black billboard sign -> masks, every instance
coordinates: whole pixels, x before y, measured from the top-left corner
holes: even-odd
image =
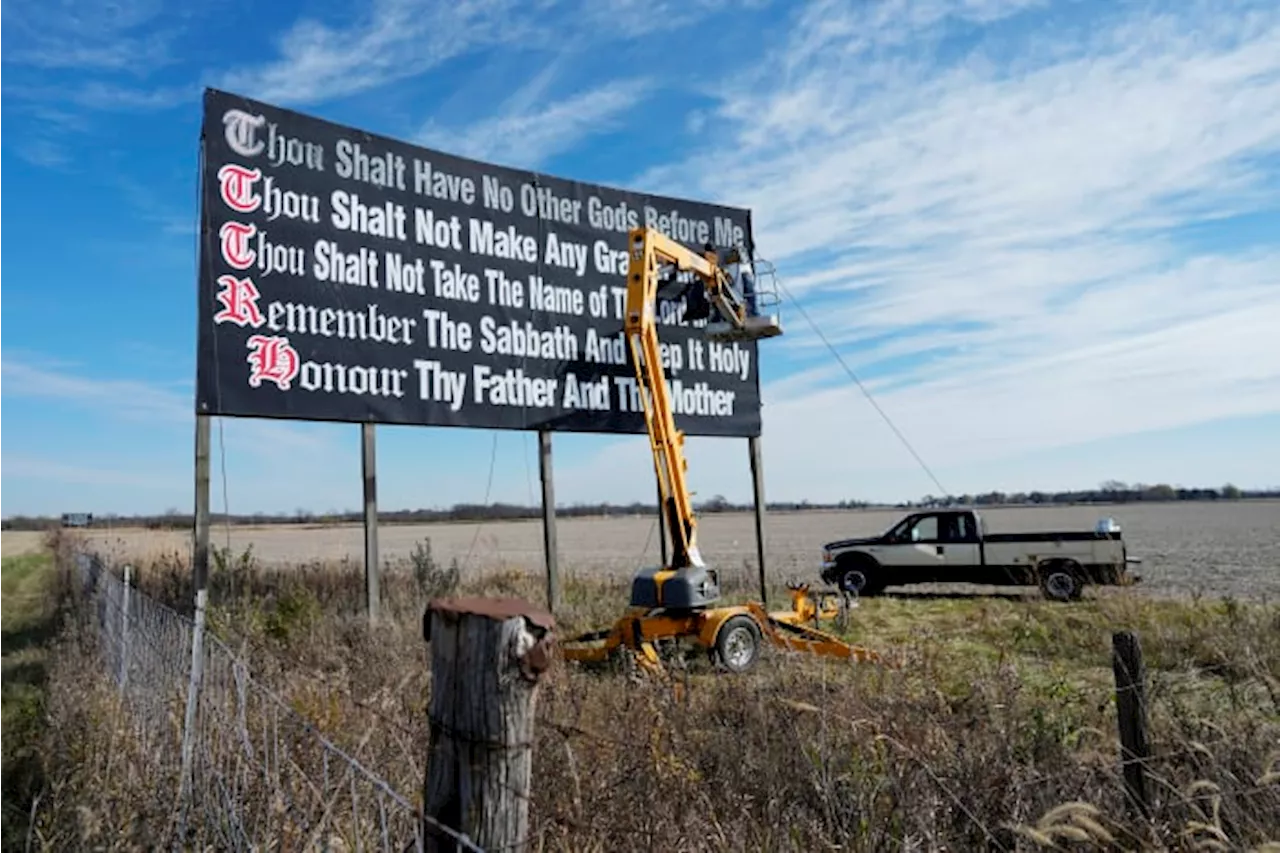
[[[216,90],[205,90],[204,105],[196,411],[203,414],[349,422],[628,433],[645,432],[630,353],[622,333],[627,229],[645,222],[691,248],[753,246],[749,211],[604,187],[464,159],[336,124]],[[703,320],[685,320],[683,301],[659,300],[659,329],[678,427],[692,435],[749,436],[760,435],[758,364],[755,342],[715,343],[702,336]]]

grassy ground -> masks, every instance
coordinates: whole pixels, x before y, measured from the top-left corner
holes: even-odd
[[[46,551],[4,557],[0,565],[0,620],[3,631],[0,647],[3,652],[2,704],[3,708],[3,843],[5,850],[22,843],[25,837],[33,796],[42,786],[42,771],[38,748],[41,739],[45,696],[47,647],[57,629],[56,610],[50,591],[52,556]]]
[[[1029,597],[916,595],[864,600],[854,612],[848,637],[885,654],[894,665],[858,667],[773,653],[743,677],[718,675],[696,654],[673,670],[683,688],[563,665],[554,667],[540,689],[532,821],[543,850],[1213,849],[1259,850],[1280,839],[1280,608],[1218,600],[1157,601],[1130,590],[1103,590],[1069,606]],[[372,633],[361,619],[362,579],[359,566],[318,563],[277,572],[256,564],[250,553],[221,559],[212,579],[210,625],[249,658],[256,673],[343,747],[406,794],[417,795],[423,779],[430,680],[419,619],[429,597],[457,592],[543,597],[540,578],[515,572],[496,573],[464,583],[423,550],[383,576],[387,623]],[[112,709],[96,698],[84,666],[58,659],[50,671],[50,727],[41,743],[47,758],[74,745],[81,760],[51,769],[58,783],[39,814],[42,828],[84,834],[84,814],[107,815],[120,824],[171,807],[134,781],[147,776],[146,758],[97,747]],[[1146,655],[1155,812],[1149,821],[1129,813],[1118,773],[1110,633],[1123,629],[1138,631]],[[564,578],[560,636],[606,624],[625,602],[626,588],[572,575]],[[186,566],[170,561],[139,567],[139,585],[148,594],[186,610],[190,595]],[[730,578],[734,598],[751,594],[750,578]],[[785,590],[774,590],[771,607],[785,602]]]

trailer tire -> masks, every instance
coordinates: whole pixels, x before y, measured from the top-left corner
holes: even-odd
[[[1082,597],[1083,577],[1078,565],[1070,561],[1051,561],[1040,568],[1040,586],[1043,594],[1048,600],[1063,602],[1077,600]]]
[[[717,633],[714,646],[714,656],[718,664],[729,671],[735,673],[747,672],[759,659],[761,648],[761,631],[755,620],[749,616],[740,614],[729,618],[722,624]]]

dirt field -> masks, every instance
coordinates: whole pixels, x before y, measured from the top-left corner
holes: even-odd
[[[995,509],[984,513],[993,532],[1065,528],[1091,528],[1099,517],[1110,515],[1122,524],[1132,555],[1143,558],[1143,587],[1151,591],[1280,598],[1280,502],[1188,503],[1091,507]],[[378,536],[384,561],[407,557],[417,542],[430,537],[434,556],[446,564],[455,557],[467,572],[542,568],[542,534],[540,521],[383,526]],[[649,516],[608,519],[561,519],[557,526],[562,572],[625,573],[659,560],[656,523]],[[902,515],[894,510],[769,514],[766,527],[768,568],[774,578],[814,579],[822,543],[834,538],[872,533],[886,528]],[[251,544],[259,558],[268,562],[362,559],[362,528],[356,525],[321,528],[275,527],[213,528],[213,544],[239,551]],[[704,558],[724,571],[755,572],[753,518],[745,513],[701,517],[699,527]],[[123,558],[172,551],[187,554],[190,539],[185,533],[99,529],[90,534],[105,551]],[[20,554],[39,545],[39,534],[4,533],[3,554]]]

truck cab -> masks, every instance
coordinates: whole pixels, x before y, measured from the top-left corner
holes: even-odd
[[[821,571],[822,580],[859,595],[876,595],[887,586],[945,582],[959,582],[988,585],[1041,585],[1047,597],[1058,599],[1077,599],[1084,584],[1130,583],[1137,577],[1127,574],[1129,564],[1139,562],[1129,557],[1118,525],[1111,519],[1102,519],[1093,530],[1083,530],[990,534],[980,513],[965,509],[944,509],[912,513],[878,536],[835,541],[824,544]]]

